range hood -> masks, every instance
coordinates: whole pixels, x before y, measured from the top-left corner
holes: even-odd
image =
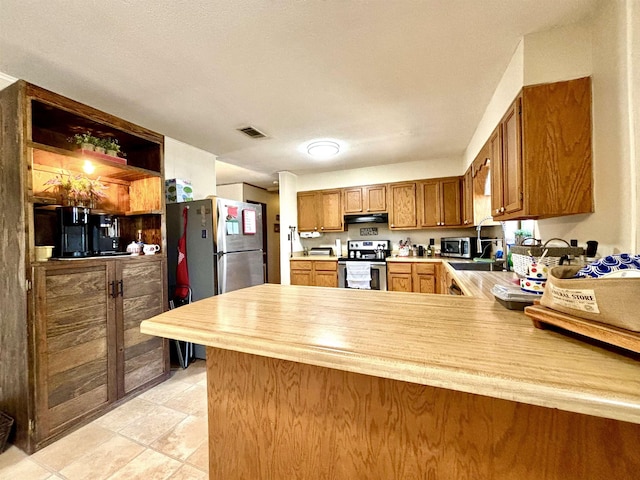
[[[388,213],[376,213],[372,214],[360,214],[344,215],[344,223],[347,224],[370,223],[388,223]]]

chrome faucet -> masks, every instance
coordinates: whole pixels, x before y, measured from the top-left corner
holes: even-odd
[[[476,227],[477,231],[477,250],[480,254],[481,256],[482,252],[481,233],[481,225],[487,221],[493,220],[493,216],[488,216],[486,217],[485,217],[479,221]]]

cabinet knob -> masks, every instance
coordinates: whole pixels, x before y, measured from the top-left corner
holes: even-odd
[[[390,225],[392,228],[396,226],[393,224]]]
[[[503,207],[500,208],[500,213],[503,213],[505,210],[505,208]]]

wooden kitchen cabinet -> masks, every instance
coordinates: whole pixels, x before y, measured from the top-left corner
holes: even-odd
[[[463,190],[462,188],[463,205],[462,212],[463,210],[462,221],[463,225],[467,226],[471,226],[475,225],[474,214],[474,195],[473,172],[473,163],[467,169],[463,177]]]
[[[109,409],[116,403],[166,379],[169,373],[168,342],[136,334],[140,321],[163,311],[167,306],[163,136],[149,130],[23,81],[19,81],[0,91],[0,172],[1,235],[9,242],[0,242],[5,282],[0,294],[4,307],[2,318],[3,343],[0,352],[0,409],[15,419],[11,442],[28,453],[35,451]],[[56,236],[56,208],[63,202],[60,193],[46,184],[56,176],[83,174],[84,160],[90,160],[96,170],[87,177],[105,184],[104,195],[92,207],[92,212],[116,215],[120,222],[121,250],[142,231],[143,241],[160,245],[160,252],[152,257],[92,257],[43,262],[35,260],[35,246],[54,244]],[[79,151],[68,139],[75,134],[88,132],[101,138],[117,138],[127,159]]]
[[[462,202],[461,177],[448,177],[445,178],[425,180],[418,182],[419,193],[418,194],[419,201],[420,227],[424,228],[435,227],[447,227],[460,226],[462,223]]]
[[[298,231],[303,232],[315,231],[324,232],[339,232],[344,230],[342,202],[342,191],[339,189],[331,190],[298,192],[297,196],[298,216]]]
[[[80,262],[47,262],[34,267],[35,352],[37,368],[37,418],[33,425],[32,440],[36,446],[55,438],[70,428],[101,412],[109,405],[142,386],[157,383],[167,375],[169,362],[167,340],[142,334],[138,330],[141,321],[161,313],[166,303],[163,285],[164,258],[154,258],[91,260]]]
[[[413,291],[417,293],[437,293],[437,265],[434,263],[421,263],[415,262],[412,267],[413,283]]]
[[[161,379],[164,374],[168,372],[169,360],[168,355],[167,340],[161,338],[140,333],[140,322],[163,312],[168,302],[165,293],[163,272],[166,268],[166,260],[162,258],[143,257],[138,261],[116,261],[116,280],[121,282],[121,289],[116,300],[116,306],[118,331],[122,330],[122,339],[118,338],[118,361],[122,363],[122,367],[118,369],[118,390],[120,398],[151,382]]]
[[[437,262],[387,262],[387,277],[388,290],[419,293],[437,293],[437,269],[438,265]]]
[[[407,262],[387,262],[387,286],[389,291],[413,292],[413,287],[412,264]]]
[[[390,184],[388,189],[389,195],[389,227],[391,230],[398,229],[414,229],[418,228],[417,200],[417,186],[416,182],[405,182]]]
[[[492,215],[499,220],[530,218],[543,218],[593,212],[592,175],[592,161],[591,80],[587,77],[563,82],[525,87],[515,100],[490,138],[492,187]]]
[[[338,287],[337,261],[313,260],[299,260],[293,259],[290,261],[291,281],[292,285],[318,286],[323,287]]]
[[[110,296],[109,282],[112,276],[111,265],[106,262],[83,266],[76,266],[68,262],[55,268],[48,268],[44,265],[34,268],[35,334],[35,363],[40,367],[36,370],[37,418],[33,423],[30,439],[35,445],[58,434],[87,415],[98,412],[117,399],[117,384],[116,367],[117,361],[115,305]]]
[[[352,187],[343,189],[344,195],[344,214],[371,213],[382,213],[387,212],[387,186],[383,184],[381,185],[375,185],[356,187]]]

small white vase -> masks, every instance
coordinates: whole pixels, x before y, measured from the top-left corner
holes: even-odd
[[[90,143],[82,143],[81,145],[81,149],[84,150],[90,151],[94,151],[95,147],[96,146]]]
[[[95,149],[95,151],[98,153],[102,153],[103,155],[106,151],[105,148],[96,146]]]

